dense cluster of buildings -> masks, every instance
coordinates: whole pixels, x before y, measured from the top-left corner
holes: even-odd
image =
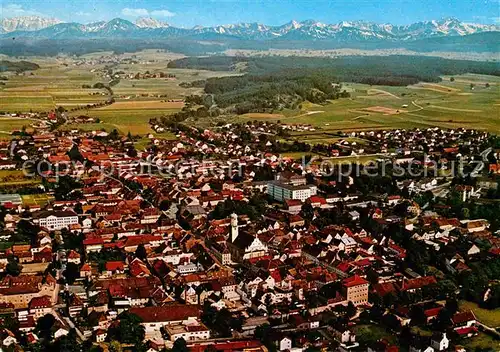
[[[78,343],[106,344],[121,337],[116,332],[127,315],[137,316],[144,333],[142,340],[151,352],[173,347],[182,338],[190,351],[307,351],[397,351],[403,343],[411,351],[432,351],[459,350],[464,339],[478,334],[479,323],[473,312],[458,306],[452,311],[447,301],[461,294],[460,276],[474,274],[477,263],[498,261],[500,250],[498,232],[489,219],[473,217],[475,213],[457,215],[447,198],[462,202],[487,200],[498,186],[491,165],[483,169],[474,185],[441,175],[406,177],[381,187],[379,178],[367,192],[360,185],[361,175],[325,176],[316,163],[303,164],[292,158],[280,158],[273,137],[281,127],[264,123],[259,125],[228,125],[216,130],[185,129],[177,132],[177,140],[164,140],[151,136],[148,148],[135,151],[133,138],[77,131],[25,135],[14,140],[3,160],[22,166],[26,160],[47,163],[40,185],[31,190],[37,202],[18,202],[30,194],[2,196],[2,224],[0,260],[0,319],[18,321],[19,331],[0,330],[0,342],[4,347],[40,343],[38,320],[49,314],[54,316],[52,339],[67,338],[75,328]],[[456,161],[470,162],[487,147],[493,159],[499,154],[488,145],[490,136],[475,131],[430,129],[426,130],[361,132],[347,136],[325,149],[331,154],[353,153],[353,139],[366,141],[365,151],[399,164],[425,169],[432,159],[441,161],[441,172]],[[409,326],[429,327],[429,337],[405,335]],[[376,325],[385,332],[381,337],[367,336],[363,327]],[[492,281],[481,294],[486,305],[495,290]],[[423,248],[427,256],[440,257],[431,267],[423,256]],[[442,328],[432,335],[433,323]]]

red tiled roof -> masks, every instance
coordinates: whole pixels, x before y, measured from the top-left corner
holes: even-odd
[[[383,283],[375,284],[374,287],[375,291],[382,297],[390,293],[396,292],[396,288],[394,284],[390,282],[387,282]]]
[[[124,263],[120,261],[108,261],[110,262],[106,262],[105,267],[107,271],[116,271],[118,270],[123,271],[124,269]]]
[[[474,326],[470,326],[472,327],[467,327],[456,329],[455,332],[460,335],[467,335],[471,333],[475,333],[479,330]]]
[[[391,200],[399,199],[402,197],[399,195],[391,195],[393,196],[389,196],[388,199]]]
[[[162,322],[181,321],[186,320],[190,317],[194,317],[199,318],[202,311],[199,305],[192,305],[175,304],[171,305],[157,307],[151,307],[133,308],[129,309],[129,313],[135,314],[141,318],[143,322]]]
[[[491,249],[490,249],[489,253],[493,255],[499,256],[500,254],[500,248],[493,248]]]
[[[69,156],[65,155],[52,155],[48,157],[48,159],[51,163],[54,162],[69,162],[70,160]]]
[[[428,309],[424,311],[425,316],[428,317],[428,318],[437,316],[439,313],[443,308],[444,307],[438,307],[434,308]]]
[[[136,259],[130,263],[129,268],[130,274],[135,277],[140,276],[148,276],[151,274],[145,263],[138,259]]]
[[[368,281],[367,281],[359,276],[358,275],[354,275],[353,277],[347,278],[343,280],[343,285],[346,287],[351,287],[368,284]]]
[[[83,242],[84,245],[92,245],[103,244],[104,242],[105,241],[101,238],[87,238],[89,239],[85,239]]]
[[[90,272],[91,270],[91,266],[90,268],[89,264],[85,263],[85,265],[84,263],[80,269],[80,271],[85,271]]]
[[[158,241],[162,240],[162,236],[146,235],[139,235],[137,236],[131,236],[127,237],[124,243],[125,247],[132,246],[136,246],[140,244],[145,244],[149,243],[153,241]]]
[[[72,250],[71,250],[68,255],[67,257],[70,259],[76,259],[80,258],[80,256],[76,251]]]
[[[456,325],[458,324],[462,324],[471,321],[476,320],[475,314],[474,314],[472,310],[468,310],[470,311],[456,313],[452,318],[452,322]]]
[[[29,307],[30,309],[47,308],[52,307],[52,303],[49,297],[47,296],[43,296],[39,297],[34,297],[29,303]]]
[[[421,277],[409,280],[408,280],[404,282],[401,290],[403,291],[413,289],[418,289],[429,285],[436,284],[437,282],[435,277],[433,276],[424,276],[426,277]]]
[[[311,203],[320,203],[322,205],[326,204],[326,200],[323,198],[319,196],[311,196],[309,199]]]
[[[342,272],[347,272],[348,268],[349,270],[350,265],[351,264],[347,262],[343,262],[339,264],[336,268],[339,270],[344,271]]]

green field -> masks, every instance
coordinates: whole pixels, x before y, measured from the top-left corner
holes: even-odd
[[[391,343],[396,343],[396,336],[392,333],[386,330],[383,326],[379,325],[371,324],[362,324],[354,327],[354,331],[356,334],[356,341],[363,343],[372,343],[380,340],[381,339],[387,339]]]
[[[188,95],[201,93],[202,88],[184,88],[179,86],[180,83],[206,79],[211,77],[232,75],[236,73],[167,68],[168,62],[183,55],[155,50],[147,50],[131,54],[123,54],[123,57],[133,57],[137,64],[119,64],[82,62],[80,58],[64,57],[51,58],[33,57],[29,60],[40,65],[40,69],[18,75],[11,72],[4,73],[8,78],[0,88],[0,111],[11,113],[20,112],[46,112],[61,106],[68,110],[78,107],[84,108],[69,114],[73,116],[85,115],[100,118],[101,124],[63,124],[62,129],[103,130],[109,131],[116,129],[123,133],[144,134],[153,132],[148,123],[150,118],[170,114],[179,110],[183,104],[167,102],[173,99],[181,99]],[[171,78],[121,79],[118,84],[112,87],[116,104],[97,109],[87,109],[87,105],[107,101],[110,97],[106,90],[81,88],[85,85],[93,86],[97,82],[108,83],[111,79],[102,75],[104,67],[111,67],[115,72],[121,71],[127,74],[163,72],[175,76]],[[22,123],[13,121],[12,127],[0,125],[0,131],[6,131],[8,135],[12,130],[22,128]],[[103,52],[81,56],[82,58],[95,60],[113,53]]]
[[[79,58],[64,57],[52,58],[29,58],[41,66],[39,70],[22,74],[7,73],[8,79],[0,89],[0,111],[14,112],[45,111],[61,106],[68,109],[104,101],[110,98],[103,90],[82,88],[83,84],[92,85],[98,82],[108,83],[111,78],[102,75],[105,66],[129,74],[162,72],[176,77],[137,79],[122,78],[113,88],[116,104],[95,109],[84,109],[72,112],[71,116],[87,115],[101,120],[101,124],[65,124],[62,129],[109,130],[116,129],[123,133],[144,134],[152,132],[148,124],[150,118],[170,114],[182,107],[168,104],[168,100],[181,99],[188,95],[202,93],[202,88],[183,88],[178,84],[239,73],[167,68],[168,63],[181,55],[154,50],[147,50],[137,53],[123,55],[136,59],[136,64],[126,63],[115,64],[82,62]],[[336,140],[331,134],[338,131],[358,131],[378,129],[443,127],[448,128],[460,127],[481,129],[500,134],[500,77],[471,74],[450,77],[445,75],[439,84],[429,84],[423,83],[407,87],[377,86],[349,83],[344,83],[343,88],[351,93],[351,98],[334,100],[324,105],[303,102],[300,110],[285,110],[266,113],[189,120],[186,122],[206,127],[216,122],[245,122],[251,120],[265,120],[316,125],[316,133],[297,134],[296,138],[311,143],[330,143]],[[13,127],[0,126],[0,131],[9,131],[22,127],[21,123],[13,121]],[[94,60],[112,53],[94,53],[81,57]]]
[[[36,185],[40,183],[40,179],[28,177],[24,174],[22,170],[0,170],[0,187],[24,186]]]
[[[467,301],[460,301],[460,311],[472,310],[476,316],[479,321],[484,324],[493,328],[500,328],[500,308],[492,310],[485,309],[479,307],[476,303]]]
[[[152,144],[151,139],[146,137],[143,137],[134,142],[135,147],[138,151],[142,151]],[[162,133],[152,133],[154,137],[154,138],[166,140],[176,140],[177,138],[173,133],[169,132],[164,132]]]
[[[49,58],[33,58],[32,61],[37,63],[42,67],[38,70],[18,75],[11,73],[4,73],[8,78],[4,86],[0,86],[0,110],[8,112],[30,112],[49,111],[58,106],[63,106],[66,108],[70,108],[80,105],[85,105],[107,100],[107,96],[97,95],[92,95],[92,93],[99,93],[102,91],[95,89],[82,89],[82,84],[87,84],[92,85],[100,80],[87,68],[81,67],[77,67],[72,64]]]
[[[18,118],[0,117],[0,139],[10,139],[12,131],[20,130],[24,127],[28,129],[32,123],[36,122],[30,119]]]
[[[42,206],[46,205],[50,201],[54,200],[54,197],[50,195],[46,194],[34,194],[30,195],[23,195],[21,196],[23,204],[23,206],[33,206],[37,205]]]
[[[491,336],[485,333],[481,332],[476,336],[463,340],[463,344],[467,351],[474,351],[478,349],[493,349],[493,351],[500,351],[500,341],[496,340]]]
[[[120,109],[114,110],[112,105],[104,109],[96,109],[85,111],[79,111],[80,114],[84,114],[91,117],[99,118],[102,123],[98,124],[76,124],[78,125],[71,124],[64,127],[65,129],[72,128],[81,128],[87,130],[104,129],[109,131],[115,129],[124,134],[130,132],[133,134],[145,134],[154,132],[149,125],[149,120],[153,117],[158,117],[176,112],[179,109]]]
[[[450,82],[450,77],[443,77],[443,81],[438,84],[422,84],[405,87],[379,86],[371,86],[360,84],[344,83],[343,87],[351,92],[351,98],[335,100],[326,105],[321,105],[306,103],[302,104],[302,110],[294,115],[287,114],[240,116],[239,120],[247,121],[256,119],[315,125],[318,129],[315,135],[319,132],[331,133],[342,130],[351,131],[357,131],[390,128],[424,128],[436,126],[447,128],[455,128],[460,127],[481,129],[500,134],[500,77],[468,74],[454,77],[454,82]],[[374,111],[380,107],[384,108],[388,112],[380,112]],[[476,85],[471,89],[470,83]],[[331,138],[326,135],[322,139]]]

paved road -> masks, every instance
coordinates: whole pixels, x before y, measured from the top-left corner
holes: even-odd
[[[63,318],[67,323],[70,327],[75,329],[76,333],[81,340],[81,341],[85,341],[86,339],[84,335],[81,332],[75,325],[71,320],[69,317],[63,317]]]
[[[500,338],[500,333],[495,329],[482,323],[478,321],[475,323],[479,326],[480,326],[491,333],[492,334],[498,338]]]

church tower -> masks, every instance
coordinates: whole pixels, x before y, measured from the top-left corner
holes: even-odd
[[[235,240],[238,236],[238,218],[236,214],[232,212],[231,217],[231,243],[234,243]]]

